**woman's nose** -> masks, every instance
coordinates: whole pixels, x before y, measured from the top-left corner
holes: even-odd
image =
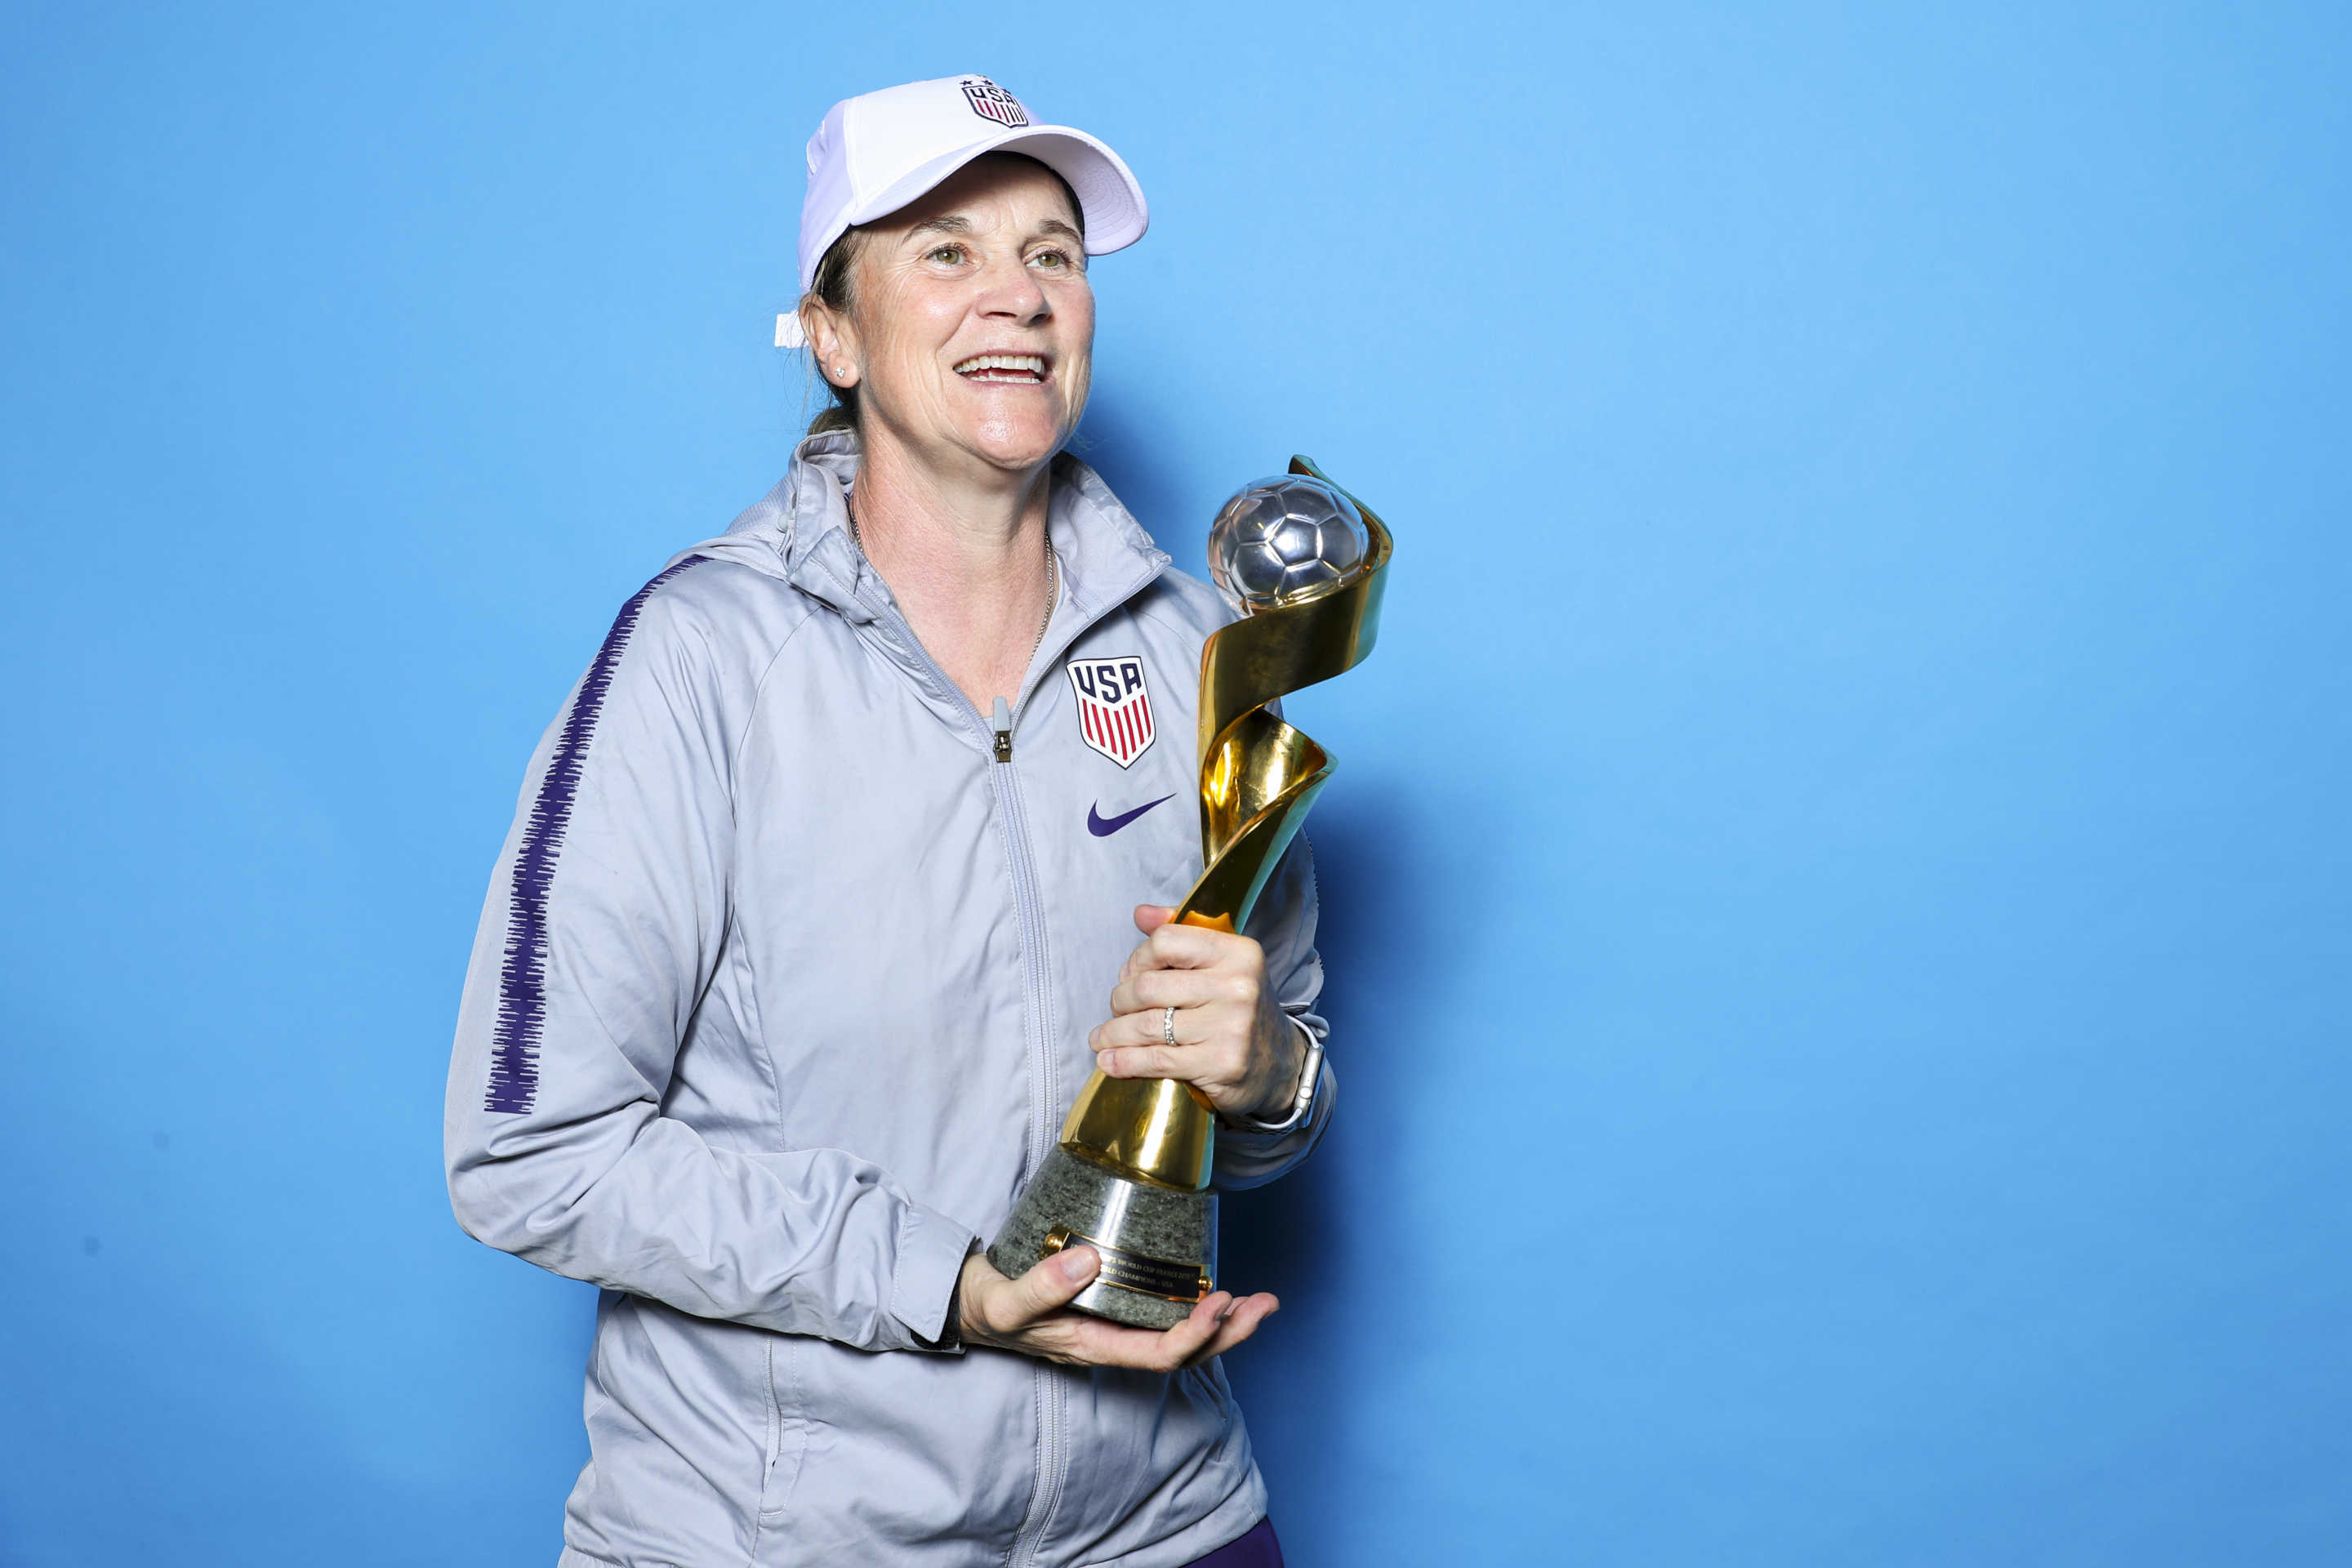
[[[991,267],[983,279],[983,293],[979,306],[983,314],[1025,325],[1041,320],[1051,312],[1043,289],[1026,266],[1017,261]]]

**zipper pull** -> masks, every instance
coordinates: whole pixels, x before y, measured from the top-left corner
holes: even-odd
[[[999,763],[1009,763],[1013,755],[1012,728],[1013,722],[1007,700],[1000,696],[993,700],[992,723],[994,732],[994,760]]]

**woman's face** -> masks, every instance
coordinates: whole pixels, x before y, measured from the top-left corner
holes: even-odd
[[[1078,221],[1060,182],[1025,158],[988,156],[976,160],[928,195],[865,231],[852,268],[851,309],[822,363],[836,382],[845,362],[860,388],[860,418],[871,436],[877,422],[906,447],[946,470],[976,459],[1003,472],[1034,470],[1057,452],[1078,421],[1089,387],[1094,307]]]

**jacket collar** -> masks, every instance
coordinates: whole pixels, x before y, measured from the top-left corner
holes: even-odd
[[[782,579],[855,622],[868,622],[892,603],[887,589],[848,536],[845,494],[858,469],[857,440],[854,432],[835,431],[808,437],[799,444],[787,474],[761,500],[738,516],[726,533],[679,553],[732,560]],[[1062,601],[1049,641],[1066,640],[1157,578],[1171,562],[1090,466],[1065,452],[1054,460],[1046,529],[1060,565]]]

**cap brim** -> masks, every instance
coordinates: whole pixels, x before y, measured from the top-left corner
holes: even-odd
[[[872,222],[913,203],[977,157],[992,153],[1017,153],[1037,159],[1063,176],[1079,200],[1088,255],[1107,254],[1125,247],[1142,237],[1149,225],[1148,206],[1138,182],[1123,161],[1107,144],[1072,127],[1051,125],[1010,129],[921,164],[851,211],[845,226]]]
[[[1048,125],[1010,129],[922,163],[845,214],[811,253],[810,268],[847,227],[877,220],[916,201],[973,160],[992,153],[1017,153],[1043,162],[1067,182],[1079,202],[1087,255],[1101,255],[1122,249],[1142,237],[1149,226],[1149,208],[1138,181],[1120,157],[1101,141],[1070,126]],[[778,317],[777,347],[802,347],[804,340],[796,314]],[[813,276],[800,279],[803,294],[814,283]]]

